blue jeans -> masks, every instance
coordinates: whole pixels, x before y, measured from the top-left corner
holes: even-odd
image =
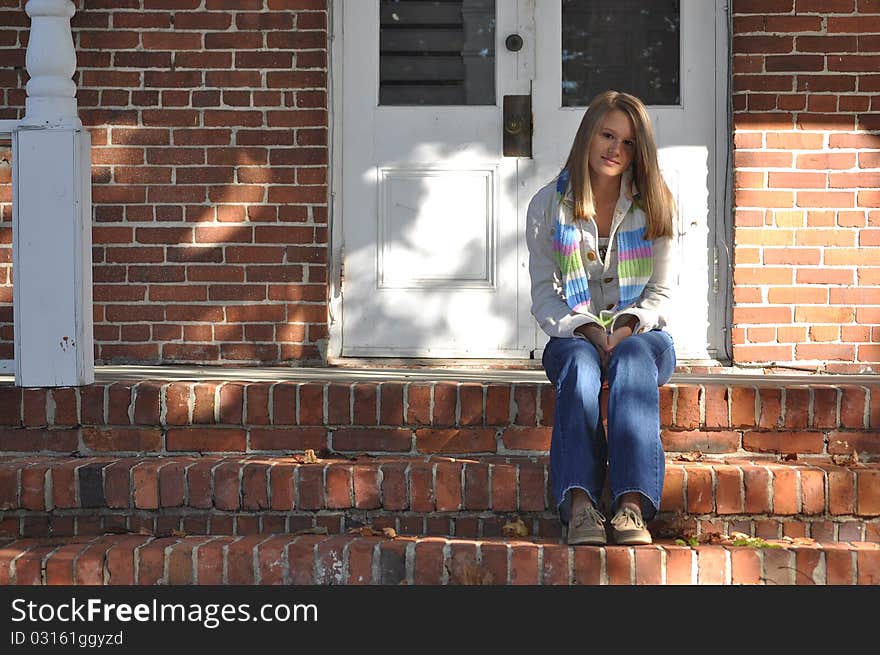
[[[608,471],[612,501],[612,509],[616,509],[620,496],[629,492],[641,493],[643,518],[650,521],[659,509],[665,471],[665,458],[660,437],[659,412],[659,388],[669,380],[675,368],[676,358],[672,337],[660,329],[627,337],[613,351],[607,371],[608,391],[607,440],[600,416],[600,395],[603,379],[598,352],[590,341],[577,338],[551,338],[543,353],[542,363],[549,380],[555,385],[556,397],[550,455],[551,484],[562,523],[567,524],[570,518],[570,489],[583,489],[597,507]]]

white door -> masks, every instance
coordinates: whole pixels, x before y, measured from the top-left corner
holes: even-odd
[[[715,175],[718,137],[716,101],[716,23],[720,18],[717,3],[704,0],[537,0],[535,13],[536,71],[533,96],[535,118],[534,151],[530,174],[521,180],[520,204],[539,185],[559,172],[590,98],[605,87],[633,92],[646,102],[655,133],[662,172],[678,204],[677,236],[679,257],[679,279],[668,329],[674,337],[678,359],[711,359],[721,347],[709,323],[721,299],[715,298],[715,272],[710,265],[715,253],[710,241],[710,225],[715,219]],[[539,353],[547,338],[539,329],[535,330]]]
[[[539,357],[546,339],[531,316],[524,215],[531,195],[559,172],[591,94],[607,88],[632,91],[646,98],[660,149],[661,167],[681,207],[677,235],[682,256],[676,311],[671,326],[680,359],[706,359],[715,347],[709,323],[714,311],[709,251],[714,209],[716,146],[716,24],[721,1],[680,0],[466,0],[442,2],[360,0],[335,3],[336,23],[342,25],[341,139],[336,139],[342,192],[334,208],[342,218],[342,322],[339,353],[344,356],[451,357]],[[502,156],[503,96],[531,94],[534,125],[531,157]],[[522,36],[522,49],[510,50],[505,43],[511,33]]]
[[[516,158],[503,158],[500,102],[514,76],[512,58],[498,56],[498,35],[516,30],[516,1],[466,0],[459,2],[385,2],[361,0],[337,3],[344,16],[343,68],[342,211],[344,225],[342,354],[346,356],[477,357],[528,357],[528,350],[518,348],[516,316],[518,312]]]

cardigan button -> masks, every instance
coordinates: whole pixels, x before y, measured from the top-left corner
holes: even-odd
[[[607,284],[612,282],[614,278],[611,277],[607,277],[603,279],[603,282]]]
[[[587,253],[587,258],[591,261],[595,260],[596,256],[594,252],[591,251]]]

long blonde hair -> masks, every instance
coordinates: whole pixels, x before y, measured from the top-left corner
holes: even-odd
[[[673,217],[676,211],[674,199],[660,172],[655,141],[649,116],[642,101],[630,94],[609,90],[598,94],[591,102],[576,133],[565,167],[569,172],[569,178],[574,200],[574,218],[584,220],[593,217],[596,212],[590,180],[588,159],[589,147],[598,132],[607,113],[616,109],[625,113],[631,121],[635,132],[635,147],[632,165],[633,179],[639,193],[638,203],[645,211],[647,222],[645,240],[673,236]]]

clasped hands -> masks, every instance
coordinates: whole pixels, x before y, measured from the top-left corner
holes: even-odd
[[[630,314],[619,319],[615,328],[610,334],[600,325],[596,323],[589,323],[576,328],[575,332],[584,336],[593,344],[599,355],[601,367],[606,370],[613,350],[618,344],[633,334],[638,319]]]

